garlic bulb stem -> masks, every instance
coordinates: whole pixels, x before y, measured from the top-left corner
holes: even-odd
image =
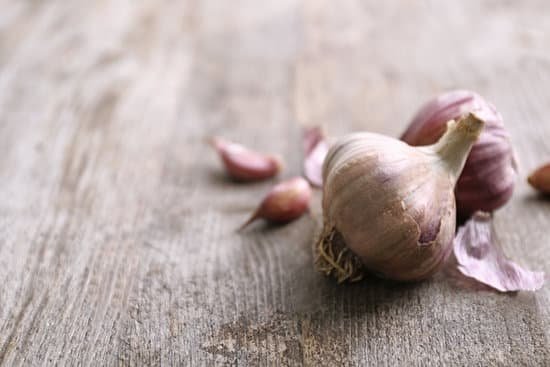
[[[452,175],[454,183],[458,179],[466,162],[469,153],[474,143],[475,143],[483,128],[484,122],[473,113],[469,114],[461,118],[456,123],[453,119],[447,123],[447,130],[440,140],[429,148],[437,154],[441,158],[440,162],[445,165],[447,170]]]

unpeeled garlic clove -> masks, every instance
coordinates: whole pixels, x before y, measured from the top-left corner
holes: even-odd
[[[503,119],[494,106],[476,93],[464,90],[456,90],[442,94],[426,103],[417,113],[400,139],[410,144],[416,146],[431,144],[437,141],[443,134],[448,120],[455,119],[469,112],[473,112],[487,123],[478,140],[474,145],[469,156],[455,190],[458,211],[461,216],[467,217],[478,210],[487,211],[492,211],[504,205],[511,197],[514,189],[517,172],[515,157],[508,132],[504,128]]]
[[[550,194],[550,163],[542,166],[538,168],[529,175],[528,179],[528,183],[534,188],[541,192],[546,194]]]
[[[310,127],[305,129],[303,133],[304,159],[304,175],[314,187],[322,187],[322,172],[323,162],[329,149],[329,145],[323,132],[320,127]]]
[[[488,213],[478,212],[459,229],[453,244],[453,250],[458,266],[458,270],[464,275],[501,292],[510,292],[526,290],[533,291],[540,289],[544,282],[544,273],[531,271],[524,269],[506,257],[506,256],[497,242],[492,224],[491,217]]]
[[[436,144],[424,147],[412,147],[399,140],[373,133],[355,133],[338,140],[330,149],[324,162],[323,175],[323,231],[316,246],[318,254],[317,265],[320,270],[336,277],[339,281],[359,279],[358,262],[371,272],[383,277],[403,281],[411,281],[425,279],[440,269],[447,257],[451,253],[456,223],[454,188],[472,146],[483,128],[483,121],[472,113],[456,122],[449,122],[447,131]]]
[[[264,198],[259,206],[252,215],[239,229],[240,231],[257,219],[261,218],[274,223],[284,223],[289,222],[299,217],[308,210],[312,192],[309,184],[303,177],[294,177],[278,184],[273,187]]]
[[[278,174],[282,168],[282,162],[278,157],[253,151],[239,144],[231,142],[225,139],[218,137],[214,137],[210,139],[211,145],[216,149],[222,161],[229,176],[238,181],[255,181],[270,178]]]

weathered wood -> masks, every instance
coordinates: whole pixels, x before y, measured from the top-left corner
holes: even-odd
[[[241,235],[234,231],[246,218],[271,183],[239,185],[226,180],[204,138],[216,133],[285,156],[285,178],[300,173],[300,126],[321,123],[333,136],[354,130],[370,130],[397,136],[420,103],[446,88],[464,87],[476,90],[494,102],[505,117],[521,162],[521,176],[513,201],[496,214],[496,226],[506,251],[521,263],[550,272],[548,249],[550,202],[536,197],[523,180],[528,171],[550,158],[550,79],[547,47],[550,43],[549,5],[545,2],[402,2],[305,0],[263,1],[0,1],[0,28],[0,365],[374,365],[509,365],[542,366],[550,364],[550,288],[531,294],[506,295],[457,289],[442,277],[416,285],[397,285],[374,279],[348,286],[338,286],[313,270],[310,244],[318,228],[319,210],[285,227],[254,226]]]

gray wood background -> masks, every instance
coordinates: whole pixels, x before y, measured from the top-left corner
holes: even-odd
[[[272,183],[240,185],[227,181],[205,138],[215,133],[286,157],[285,178],[301,173],[301,126],[321,123],[332,136],[365,129],[398,136],[421,102],[445,89],[460,87],[474,89],[493,101],[504,116],[522,165],[513,201],[496,214],[495,225],[507,253],[529,268],[550,272],[549,243],[550,201],[538,198],[525,182],[526,173],[550,158],[550,4],[546,1],[400,1],[312,0],[60,1],[0,0],[0,364],[7,366],[72,365],[351,365],[396,366],[405,365],[550,366],[550,287],[535,293],[508,295],[459,289],[443,276],[416,285],[397,285],[373,279],[341,287],[313,270],[310,244],[318,228],[320,194],[316,194],[313,214],[284,227],[253,226],[244,235],[233,232],[242,223]]]

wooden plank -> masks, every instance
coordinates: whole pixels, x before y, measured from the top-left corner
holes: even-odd
[[[505,117],[522,164],[515,199],[496,214],[496,227],[507,252],[524,265],[550,272],[547,253],[550,204],[536,197],[524,181],[525,174],[550,157],[549,81],[546,46],[550,39],[547,3],[441,2],[408,3],[316,0],[261,2],[251,0],[162,2],[148,1],[1,2],[0,29],[0,359],[1,365],[388,365],[550,365],[550,293],[547,287],[534,294],[505,295],[456,289],[443,276],[416,285],[397,285],[375,279],[340,287],[313,270],[310,244],[319,227],[319,192],[316,196],[314,215],[282,227],[253,226],[244,234],[234,233],[272,183],[238,185],[226,180],[204,139],[214,133],[284,156],[287,165],[283,177],[300,174],[300,127],[306,124],[322,124],[333,135],[365,129],[397,136],[420,103],[443,89],[462,87],[473,88],[493,101]]]

